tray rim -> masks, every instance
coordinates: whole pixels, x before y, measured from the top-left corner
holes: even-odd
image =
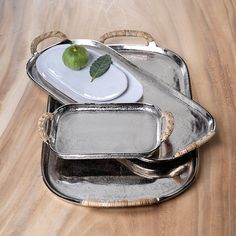
[[[162,112],[160,108],[151,104],[138,102],[139,103],[124,103],[116,104],[118,103],[104,104],[92,104],[94,103],[86,104],[81,104],[75,103],[63,105],[58,108],[52,113],[53,117],[51,121],[50,130],[53,129],[54,131],[48,132],[54,136],[50,138],[47,142],[50,148],[58,157],[66,160],[87,159],[120,159],[133,158],[137,158],[141,160],[149,157],[155,152],[156,152],[162,141],[160,137],[156,140],[160,142],[155,142],[155,146],[148,151],[140,153],[124,153],[120,152],[114,153],[95,153],[71,154],[64,154],[60,153],[52,146],[50,142],[55,142],[55,130],[57,129],[57,125],[58,121],[62,115],[62,113],[68,109],[71,111],[71,109],[78,111],[87,111],[91,110],[96,112],[97,111],[106,111],[110,110],[117,111],[136,111],[138,112],[145,109],[147,113],[148,112],[154,114],[156,118],[156,122],[160,119],[160,134],[161,132],[161,128]]]

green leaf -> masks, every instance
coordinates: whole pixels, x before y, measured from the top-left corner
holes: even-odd
[[[91,82],[95,79],[99,77],[105,73],[109,69],[111,64],[112,64],[111,56],[107,54],[100,57],[95,61],[93,63],[90,68],[90,75],[92,78]]]

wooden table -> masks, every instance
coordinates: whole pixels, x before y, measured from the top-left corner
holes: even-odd
[[[0,235],[137,235],[188,235],[212,235],[217,236],[228,235],[235,235],[236,231],[236,134],[235,130],[236,108],[236,2],[232,0],[200,0],[196,1],[188,0],[111,1],[63,0],[58,1],[0,0],[0,47],[1,51],[0,62],[0,173]],[[189,65],[194,100],[196,100],[211,112],[217,121],[217,134],[211,142],[200,149],[201,165],[199,176],[193,187],[180,196],[158,206],[143,208],[113,209],[97,209],[81,207],[69,204],[54,196],[43,183],[40,168],[40,161],[41,143],[37,131],[37,119],[46,109],[47,95],[30,81],[25,72],[25,66],[30,54],[29,47],[33,38],[42,33],[52,30],[60,30],[72,38],[89,38],[96,39],[106,32],[120,29],[137,29],[151,33],[159,45],[171,49],[181,55]],[[121,39],[128,43],[134,40]]]

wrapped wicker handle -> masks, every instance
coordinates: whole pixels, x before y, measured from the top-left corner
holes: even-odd
[[[162,118],[165,119],[165,127],[161,135],[161,142],[163,142],[168,139],[168,137],[172,134],[174,127],[174,118],[171,112],[162,112]]]
[[[144,38],[148,46],[150,43],[154,43],[156,47],[156,44],[154,39],[150,34],[143,31],[131,30],[117,30],[119,31],[114,31],[106,33],[100,37],[99,41],[103,43],[108,39],[110,38],[119,37],[139,37]]]
[[[200,138],[200,139],[195,142],[188,145],[188,146],[181,150],[176,153],[174,157],[176,157],[176,158],[181,156],[199,147],[209,141],[215,134],[215,130],[211,131],[206,135]]]
[[[40,137],[43,140],[41,141],[47,142],[49,138],[46,130],[46,125],[49,120],[52,120],[53,116],[53,114],[48,112],[43,114],[42,115],[39,119],[38,122],[38,129]]]
[[[190,144],[183,149],[178,151],[174,156],[176,158],[184,155],[197,148],[201,146],[205,143],[209,141],[214,135],[215,134],[215,130],[213,130],[206,135],[202,137],[196,141]],[[166,122],[166,125],[163,132],[161,136],[161,142],[163,142],[168,139],[168,138],[171,134],[173,132],[174,126],[174,118],[171,112],[162,112],[162,117],[165,118]]]
[[[37,47],[39,43],[46,39],[54,37],[59,38],[63,41],[67,39],[67,36],[63,33],[59,31],[49,31],[51,32],[44,33],[38,36],[32,41],[31,46],[31,52],[33,56],[36,52],[37,54]]]

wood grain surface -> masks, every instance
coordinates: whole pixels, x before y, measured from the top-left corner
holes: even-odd
[[[0,163],[0,235],[134,235],[138,236],[145,235],[151,236],[155,235],[209,236],[235,235],[236,227],[236,101],[236,2],[232,0],[132,0],[128,1],[124,0],[69,0],[47,0],[0,0]],[[217,121],[217,134],[212,141],[200,149],[201,165],[200,172],[197,180],[191,188],[179,197],[155,207],[119,209],[95,209],[71,205],[54,196],[43,183],[40,168],[41,143],[37,131],[37,118],[46,110],[47,95],[32,83],[26,75],[25,66],[30,56],[30,43],[39,34],[52,30],[60,30],[71,38],[86,38],[97,39],[106,32],[120,29],[137,29],[150,33],[161,46],[171,49],[183,57],[189,66],[193,93],[193,98],[210,111]],[[134,43],[136,39],[120,39],[121,42]],[[47,44],[52,43],[48,39]]]

